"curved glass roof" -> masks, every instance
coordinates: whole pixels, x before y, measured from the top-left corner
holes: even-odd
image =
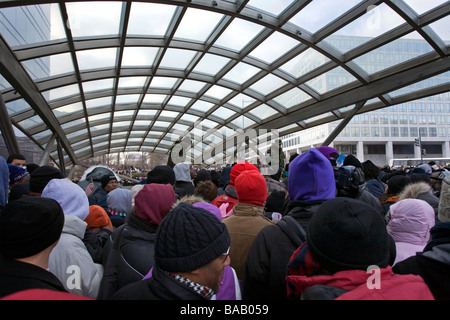
[[[393,1],[263,0],[204,0],[81,2],[80,1],[0,1],[0,89],[13,125],[44,149],[56,134],[62,148],[50,145],[50,155],[54,158],[62,151],[67,163],[78,164],[80,160],[103,154],[128,151],[138,151],[167,153],[173,144],[189,132],[205,137],[213,132],[259,129],[278,129],[280,136],[317,125],[344,118],[351,112],[361,113],[408,101],[449,91],[450,85],[450,1],[397,0]],[[403,49],[404,54],[396,59],[389,59],[389,47],[402,46],[404,38],[421,47],[420,51]],[[377,53],[385,63],[369,68],[362,63],[366,57]],[[30,20],[36,29],[32,32],[24,27],[23,19]],[[338,77],[334,85],[324,85],[324,77]],[[415,88],[415,84],[430,79],[426,87]]]

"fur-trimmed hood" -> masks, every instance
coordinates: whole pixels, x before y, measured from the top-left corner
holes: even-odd
[[[417,182],[407,185],[402,192],[398,195],[398,199],[399,201],[407,198],[418,198],[418,196],[422,194],[427,193],[433,194],[432,186],[425,182]]]

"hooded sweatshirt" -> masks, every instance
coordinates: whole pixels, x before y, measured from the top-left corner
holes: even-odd
[[[65,221],[61,237],[58,243],[52,251],[50,255],[49,264],[49,271],[55,274],[61,282],[70,293],[81,295],[96,299],[103,274],[103,266],[94,262],[83,241],[87,226],[87,223],[83,220],[89,215],[89,202],[83,189],[69,180],[65,179],[51,179],[43,191],[41,196],[55,199],[62,207],[65,217]]]
[[[387,232],[391,235],[395,242],[397,254],[393,265],[397,264],[396,263],[416,254],[416,252],[422,252],[426,245],[430,237],[430,229],[435,225],[435,216],[433,208],[426,202],[422,200],[406,198],[393,204],[390,209],[391,218],[387,226]]]
[[[186,163],[179,163],[175,165],[173,169],[175,174],[176,183],[175,184],[176,190],[175,190],[177,194],[180,198],[186,195],[193,195],[195,190],[195,187],[192,181],[190,173],[190,165]]]

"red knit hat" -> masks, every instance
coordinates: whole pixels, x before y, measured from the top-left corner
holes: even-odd
[[[248,162],[241,160],[233,166],[231,171],[230,174],[230,184],[234,186],[235,186],[235,181],[236,179],[240,174],[242,172],[245,170],[247,171],[249,170],[258,171],[258,168],[252,164]]]
[[[250,170],[242,171],[236,179],[236,184],[235,184],[238,200],[241,203],[245,203],[252,204],[260,206],[264,206],[268,194],[266,181],[259,171]]]

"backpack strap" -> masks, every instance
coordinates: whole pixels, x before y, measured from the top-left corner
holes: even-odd
[[[306,233],[304,229],[302,227],[292,216],[286,215],[279,221],[278,221],[276,225],[280,227],[280,228],[297,247],[301,246],[306,240]]]

